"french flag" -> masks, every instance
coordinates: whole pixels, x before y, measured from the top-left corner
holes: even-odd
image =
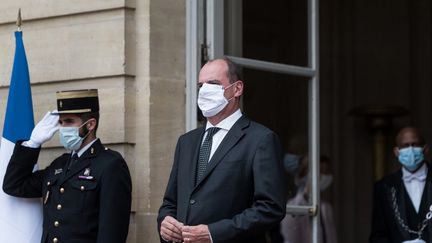
[[[15,55],[6,110],[0,149],[0,184],[2,189],[4,176],[15,145],[16,141],[21,140],[28,140],[34,127],[34,118],[33,114],[31,90],[28,67],[21,31],[15,32],[16,44]],[[41,199],[29,199],[12,197],[0,190],[0,243],[36,243],[40,242],[42,231],[42,220],[43,220]]]

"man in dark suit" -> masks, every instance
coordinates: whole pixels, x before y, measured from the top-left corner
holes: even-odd
[[[285,215],[286,195],[286,187],[281,148],[277,135],[267,128],[252,121],[242,114],[239,105],[244,86],[238,75],[237,67],[227,58],[210,61],[204,65],[199,74],[199,89],[198,105],[207,120],[205,127],[198,128],[179,137],[175,153],[174,163],[158,217],[158,226],[162,242],[229,242],[236,243],[271,242],[270,230],[275,228]]]
[[[43,224],[42,243],[124,243],[127,238],[131,205],[131,180],[127,164],[119,153],[104,147],[96,135],[99,119],[99,107],[97,90],[76,90],[70,91],[57,92],[57,99],[58,111],[53,113],[48,112],[42,120],[37,124],[32,132],[30,140],[17,142],[4,178],[3,189],[7,194],[19,197],[42,197],[43,205]],[[51,139],[58,129],[60,134],[60,141],[65,148],[71,151],[62,155],[53,161],[47,168],[33,172],[34,166],[37,162],[41,146],[45,142]]]
[[[411,127],[406,127],[401,129],[396,138],[396,146],[394,149],[394,154],[402,165],[401,169],[377,182],[374,189],[374,196],[372,230],[370,237],[370,243],[414,243],[431,242],[432,238],[432,227],[430,219],[432,218],[432,173],[429,164],[425,162],[425,155],[427,155],[429,148],[424,139],[417,128]]]

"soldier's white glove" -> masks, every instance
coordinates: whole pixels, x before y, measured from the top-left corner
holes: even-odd
[[[30,140],[23,143],[24,146],[32,147],[33,148],[38,148],[44,143],[50,140],[60,127],[59,122],[59,116],[57,115],[53,115],[49,110],[44,117],[42,119],[34,128],[31,134]],[[57,111],[52,111],[55,112]]]
[[[425,241],[417,239],[414,240],[406,241],[401,242],[404,243],[427,243]]]

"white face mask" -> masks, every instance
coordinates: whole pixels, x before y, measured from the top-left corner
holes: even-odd
[[[224,93],[225,89],[231,87],[234,83],[230,85],[225,88],[221,85],[204,83],[199,90],[198,99],[198,105],[203,114],[204,117],[213,117],[221,111],[227,106],[229,101],[225,98]],[[230,100],[234,98],[233,96]]]
[[[320,191],[324,191],[325,190],[331,185],[333,178],[334,177],[330,174],[320,174]]]

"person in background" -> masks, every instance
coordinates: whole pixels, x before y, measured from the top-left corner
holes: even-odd
[[[320,212],[320,228],[319,243],[337,243],[336,231],[333,213],[333,209],[330,203],[326,199],[323,194],[330,186],[333,180],[333,177],[331,173],[331,168],[330,159],[326,156],[320,156],[320,180],[319,184],[321,193]],[[302,243],[311,242],[311,224],[309,215],[293,215],[287,214],[281,223],[281,232],[284,239],[284,243]],[[310,205],[309,198],[310,200],[310,185],[311,181],[309,177],[309,162],[307,156],[304,156],[301,160],[295,182],[297,186],[297,192],[294,198],[290,199],[286,205]]]
[[[431,223],[432,213],[432,178],[430,166],[425,159],[428,154],[429,148],[424,138],[417,127],[408,126],[401,129],[396,136],[393,152],[401,165],[401,167],[398,171],[386,176],[379,181],[375,183],[373,198],[372,227],[369,242],[374,243],[428,243],[432,241],[432,227]]]

